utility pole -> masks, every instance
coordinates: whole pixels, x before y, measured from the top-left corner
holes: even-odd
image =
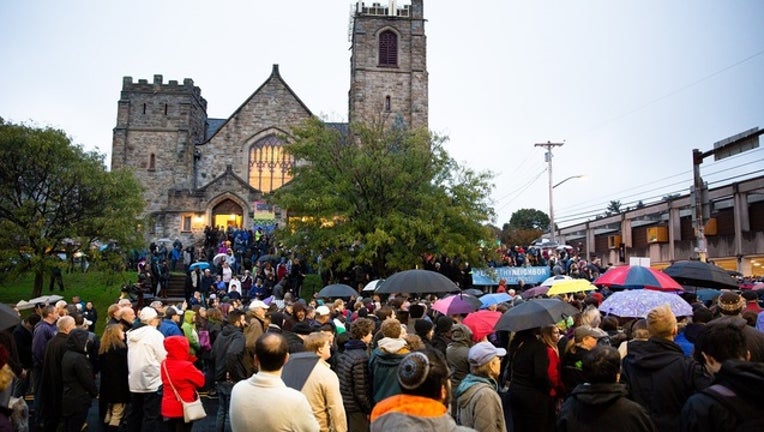
[[[561,147],[565,142],[555,143],[548,141],[545,143],[537,143],[533,145],[537,147],[542,147],[546,149],[545,157],[548,164],[548,183],[549,205],[550,231],[551,241],[555,242],[555,227],[554,216],[553,193],[553,167],[552,162],[553,156],[552,149],[555,147]]]

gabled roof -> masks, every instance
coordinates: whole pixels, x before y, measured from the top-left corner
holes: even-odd
[[[229,177],[233,178],[235,181],[248,190],[260,192],[256,188],[252,187],[249,183],[239,176],[233,171],[232,165],[228,164],[226,168],[225,172],[198,189],[198,190],[203,192],[212,185],[223,180],[224,178]]]
[[[228,119],[223,119],[207,118],[207,126],[205,134],[205,141],[214,135],[222,126]]]
[[[296,94],[283,79],[280,75],[278,64],[273,64],[272,72],[268,79],[257,89],[226,119],[216,128],[212,134],[207,135],[205,141],[200,144],[205,144],[211,140],[219,130],[240,112],[265,86],[273,80],[277,80],[281,82],[287,90],[307,113],[312,117],[312,113]],[[210,130],[209,125],[208,127],[208,133]]]

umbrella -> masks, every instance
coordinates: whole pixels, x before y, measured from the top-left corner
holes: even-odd
[[[682,298],[676,294],[649,290],[628,290],[614,293],[603,301],[599,308],[599,310],[605,313],[621,317],[638,318],[642,318],[646,317],[649,311],[659,306],[668,304],[671,309],[676,316],[690,316],[693,314],[692,307]]]
[[[59,295],[47,295],[31,299],[27,302],[33,305],[39,303],[48,304],[52,304],[58,301],[63,299],[63,297]]]
[[[414,269],[399,272],[392,275],[380,284],[376,292],[384,294],[399,293],[445,293],[459,291],[458,286],[452,281],[445,276],[437,272],[428,270]]]
[[[510,309],[501,316],[494,329],[498,330],[514,331],[514,332],[536,328],[556,323],[579,312],[576,308],[569,304],[557,299],[536,299],[527,301]]]
[[[259,257],[258,256],[257,262],[262,263],[269,261],[272,263],[279,261],[280,261],[281,257],[277,255],[270,254],[266,254]]]
[[[707,288],[728,289],[736,289],[738,285],[737,281],[725,270],[717,266],[700,261],[685,260],[676,262],[663,270],[664,273],[668,275],[681,284]]]
[[[572,280],[573,278],[569,276],[559,275],[555,275],[557,276],[553,276],[546,279],[542,282],[541,286],[551,287],[552,286],[556,283],[567,280]]]
[[[215,255],[212,261],[213,263],[218,264],[222,259],[226,259],[227,255],[226,253],[217,253],[219,254]]]
[[[471,295],[477,297],[479,297],[485,294],[483,291],[475,288],[471,288],[463,291],[463,293]]]
[[[375,291],[377,287],[383,280],[384,279],[375,279],[377,280],[373,280],[366,284],[362,290],[364,292],[371,292]]]
[[[594,284],[600,286],[612,286],[630,289],[649,289],[663,291],[683,291],[681,285],[665,273],[647,267],[635,265],[622,266],[614,267],[610,269],[594,281]]]
[[[22,310],[26,310],[34,308],[35,304],[34,303],[30,303],[25,300],[21,300],[16,304],[16,308],[21,311]]]
[[[155,239],[154,243],[171,243],[172,241],[171,239],[167,238],[158,238],[160,239]]]
[[[696,289],[695,294],[699,300],[705,302],[713,300],[722,294],[720,290],[708,288]]]
[[[760,290],[764,289],[764,282],[757,282],[756,284],[755,282],[752,288],[754,290]]]
[[[487,294],[483,295],[480,299],[482,306],[480,307],[485,308],[492,305],[501,303],[506,302],[510,302],[513,297],[506,293],[496,293],[494,294]]]
[[[548,296],[587,291],[595,290],[598,288],[585,279],[572,279],[570,280],[558,281],[548,290],[547,294]]]
[[[332,284],[324,287],[317,293],[317,297],[322,298],[329,298],[348,297],[357,296],[358,292],[352,287],[348,285],[342,284]]]
[[[465,294],[458,294],[445,297],[434,302],[431,308],[445,315],[465,314],[476,311],[481,305],[481,301],[475,297]]]
[[[17,311],[12,308],[6,304],[0,304],[0,330],[4,330],[17,325],[20,321],[20,317]]]
[[[545,286],[540,286],[534,287],[526,290],[521,293],[520,294],[523,299],[528,299],[539,296],[546,295],[550,288],[549,286]]]
[[[202,270],[209,268],[210,268],[210,264],[208,262],[200,261],[202,262],[197,262],[193,263],[189,266],[189,270],[194,270],[198,268]]]
[[[481,311],[474,312],[469,314],[463,319],[462,323],[472,331],[472,335],[473,341],[478,341],[484,337],[494,332],[494,327],[501,317],[503,313],[496,311],[481,310]]]

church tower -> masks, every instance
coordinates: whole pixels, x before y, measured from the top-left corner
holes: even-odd
[[[413,128],[428,127],[428,73],[426,67],[426,39],[423,12],[423,0],[402,1],[390,0],[386,6],[376,2],[371,5],[358,1],[351,16],[351,84],[349,94],[349,122],[373,122],[383,120],[388,124],[402,124]]]

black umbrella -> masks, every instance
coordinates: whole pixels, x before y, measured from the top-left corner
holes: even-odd
[[[737,289],[738,285],[737,281],[727,273],[727,271],[717,266],[700,261],[687,260],[676,262],[663,270],[664,273],[668,275],[681,284],[707,288],[728,289]]]
[[[463,291],[464,294],[468,294],[477,297],[479,297],[485,294],[483,291],[475,288],[471,288]]]
[[[261,256],[257,258],[256,262],[261,263],[265,263],[263,262],[269,261],[272,263],[279,261],[281,257],[277,255],[267,254]]]
[[[458,286],[452,281],[445,276],[437,272],[426,270],[415,269],[398,272],[389,277],[379,284],[376,293],[386,294],[397,293],[446,293],[459,291]]]
[[[576,308],[569,304],[557,299],[533,299],[525,302],[510,309],[504,313],[495,326],[495,331],[503,330],[515,332],[530,329],[541,327],[556,323],[578,312]]]
[[[5,304],[0,304],[0,330],[4,330],[13,327],[19,323],[20,319],[19,315],[14,309],[9,306]]]
[[[359,294],[355,289],[348,285],[342,284],[332,284],[324,287],[317,293],[317,297],[322,298],[330,298],[349,297],[356,296]]]

